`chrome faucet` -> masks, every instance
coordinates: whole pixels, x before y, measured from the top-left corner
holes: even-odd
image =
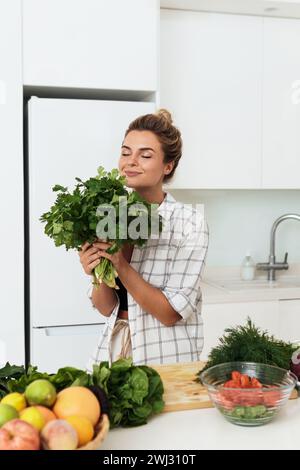
[[[296,214],[285,214],[275,220],[271,228],[270,247],[269,262],[263,263],[257,263],[256,266],[258,270],[264,270],[268,271],[268,281],[275,281],[276,270],[286,270],[290,267],[287,262],[288,253],[286,252],[283,262],[276,262],[275,251],[275,240],[276,230],[278,226],[282,221],[290,219],[294,219],[300,221],[300,215]]]

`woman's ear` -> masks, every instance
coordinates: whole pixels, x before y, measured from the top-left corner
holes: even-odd
[[[174,164],[174,162],[172,162],[168,163],[165,167],[164,174],[166,175],[170,174],[173,168]]]

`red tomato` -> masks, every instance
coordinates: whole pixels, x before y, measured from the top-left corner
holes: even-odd
[[[230,380],[226,382],[223,386],[226,388],[240,388],[240,384],[233,380]]]
[[[264,402],[265,406],[271,407],[276,406],[276,405],[278,401],[281,397],[281,395],[280,391],[272,390],[274,391],[264,391]]]
[[[253,377],[251,380],[252,388],[262,388],[262,385],[257,378]]]
[[[239,382],[242,375],[241,373],[237,371],[233,371],[231,375],[232,375],[232,380]]]
[[[233,409],[235,405],[231,398],[227,396],[224,392],[220,392],[218,397],[218,401],[222,407],[228,410],[232,410]]]
[[[251,384],[250,379],[247,375],[242,375],[240,380],[241,382],[241,388],[251,388]]]
[[[240,391],[239,401],[240,399],[239,404],[242,406],[255,406],[259,405],[264,404],[263,393],[259,391],[255,392],[254,392],[250,390]]]

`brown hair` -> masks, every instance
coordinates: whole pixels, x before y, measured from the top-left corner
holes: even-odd
[[[148,130],[154,133],[157,137],[161,145],[164,156],[164,163],[174,162],[171,172],[167,175],[165,175],[163,181],[166,182],[170,180],[173,176],[177,167],[182,154],[182,140],[180,130],[173,125],[173,123],[171,114],[167,109],[161,108],[154,114],[148,114],[140,116],[131,122],[125,133],[125,138],[129,132],[135,130]]]

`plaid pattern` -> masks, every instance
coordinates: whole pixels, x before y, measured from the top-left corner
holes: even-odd
[[[206,258],[209,236],[209,230],[204,216],[197,210],[191,206],[178,202],[167,192],[164,200],[158,208],[164,224],[163,232],[155,238],[150,237],[143,247],[134,246],[130,264],[148,283],[160,289],[172,306],[183,317],[173,326],[166,327],[153,316],[142,309],[128,292],[128,316],[131,335],[133,362],[137,364],[159,364],[195,361],[199,360],[203,345],[203,324],[201,315],[202,299],[202,294],[200,286],[201,274]],[[90,359],[87,367],[90,371],[92,364],[108,359],[108,347],[119,309],[119,301],[116,293],[117,303],[110,317],[105,317],[106,325],[94,355]]]

